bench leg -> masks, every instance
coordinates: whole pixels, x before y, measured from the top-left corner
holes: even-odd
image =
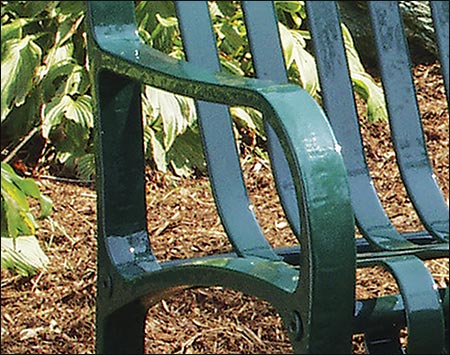
[[[97,313],[96,342],[96,354],[144,354],[145,325],[147,310],[140,302],[133,302],[110,314],[104,317]]]

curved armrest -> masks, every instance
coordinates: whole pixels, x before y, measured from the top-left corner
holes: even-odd
[[[250,106],[260,111],[273,128],[285,152],[295,187],[302,222],[300,235],[298,237],[303,249],[300,265],[314,271],[314,279],[310,275],[304,276],[320,288],[334,283],[333,275],[341,271],[347,274],[355,267],[354,223],[346,171],[340,150],[324,112],[311,96],[299,86],[290,84],[277,85],[270,81],[240,77],[229,74],[206,70],[185,61],[177,60],[147,46],[138,35],[134,20],[133,8],[125,5],[121,9],[116,1],[113,7],[106,2],[90,2],[90,15],[88,27],[91,32],[88,37],[90,64],[95,71],[105,69],[134,79],[139,82],[178,94],[202,100],[230,105]],[[120,23],[107,21],[115,16],[123,21]],[[116,13],[109,16],[103,15],[111,12],[113,8]]]

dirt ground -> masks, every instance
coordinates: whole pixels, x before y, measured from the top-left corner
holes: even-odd
[[[96,194],[92,183],[77,183],[50,176],[43,172],[36,177],[43,192],[54,200],[54,213],[41,223],[37,236],[50,259],[49,269],[31,278],[20,278],[2,270],[1,276],[1,354],[71,354],[94,353],[96,272]],[[146,333],[146,353],[293,353],[279,317],[269,304],[239,292],[216,287],[185,291],[175,298],[162,301],[148,311]],[[231,250],[219,221],[206,178],[184,179],[149,172],[147,176],[148,206],[148,228],[156,255],[161,259],[183,258]],[[389,139],[389,127],[385,122],[363,126],[363,137],[374,182],[379,191],[383,203],[394,224],[402,231],[422,228],[401,183]],[[437,179],[448,201],[449,191],[449,117],[442,81],[436,65],[421,65],[415,68],[415,73],[420,109],[424,118],[424,130],[428,143],[428,147]],[[287,226],[277,200],[268,167],[259,159],[249,156],[243,163],[250,196],[263,229],[273,246],[291,245],[297,243]],[[380,267],[358,269],[357,278],[357,297],[364,298],[397,292],[397,287],[391,276]],[[439,285],[444,288],[449,282],[448,258],[426,262]],[[364,353],[362,335],[354,335],[354,353]]]

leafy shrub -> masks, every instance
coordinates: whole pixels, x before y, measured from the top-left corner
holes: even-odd
[[[27,133],[38,127],[45,144],[42,154],[53,163],[63,164],[70,171],[84,178],[91,178],[94,170],[93,132],[88,59],[86,55],[84,26],[85,10],[83,2],[50,1],[2,1],[2,97],[1,101],[2,151],[12,151]],[[199,134],[192,100],[169,94],[154,89],[144,88],[143,93],[145,143],[146,153],[149,163],[156,169],[165,171],[169,168],[182,175],[189,175],[194,167],[203,168]],[[320,90],[314,58],[308,51],[310,36],[305,26],[306,12],[302,1],[276,1],[279,22],[279,27],[290,80],[302,86],[320,101]],[[210,8],[217,37],[220,61],[224,69],[238,75],[249,76],[253,74],[242,11],[235,2],[210,2]],[[175,58],[183,59],[182,43],[172,2],[158,2],[138,1],[136,7],[139,33],[145,42]],[[355,90],[367,103],[367,118],[372,121],[387,119],[381,89],[365,71],[359,59],[348,30],[343,26],[343,31]],[[260,116],[249,108],[233,108],[231,112],[237,127],[236,133],[241,140],[258,144],[265,141]],[[186,154],[186,145],[191,148]]]

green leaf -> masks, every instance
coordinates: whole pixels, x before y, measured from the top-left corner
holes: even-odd
[[[77,168],[77,170],[81,178],[84,179],[88,180],[92,178],[95,174],[95,157],[93,153],[89,153],[79,158]]]
[[[5,213],[5,218],[7,225],[8,237],[15,238],[19,235],[33,235],[37,226],[33,215],[31,214],[25,194],[12,183],[6,179],[4,179],[2,174],[2,183],[1,190],[3,210]]]
[[[25,178],[18,176],[8,164],[1,162],[2,182],[1,191],[2,201],[8,225],[8,230],[12,238],[19,234],[24,235],[32,235],[37,225],[29,208],[27,196],[33,197],[39,201],[41,212],[39,218],[49,216],[52,210],[52,200],[41,193],[35,181],[29,178]]]
[[[178,22],[177,18],[175,17],[166,17],[166,18],[159,16],[161,15],[157,13],[155,16],[159,23],[164,27],[172,27],[177,26]]]
[[[223,46],[229,48],[231,52],[236,53],[240,52],[240,51],[245,43],[244,39],[243,38],[237,30],[236,28],[226,23],[223,23],[220,29],[224,37],[224,39],[221,46],[226,52],[228,52]]]
[[[229,17],[233,16],[236,11],[235,5],[230,1],[217,1],[213,3],[215,3],[222,14]]]
[[[231,107],[230,110],[231,113],[235,122],[237,121],[240,122],[240,125],[245,125],[249,131],[253,132],[262,138],[265,136],[262,117],[261,113],[251,108],[235,107]]]
[[[166,152],[162,143],[163,137],[161,133],[154,132],[151,128],[147,131],[150,137],[150,143],[152,154],[153,161],[154,161],[158,170],[163,172],[167,172],[167,167]]]
[[[60,24],[56,33],[55,42],[54,46],[59,47],[65,45],[70,38],[78,31],[81,23],[84,18],[84,15],[80,15],[72,13],[73,14],[68,14]]]
[[[41,48],[33,42],[33,36],[26,36],[22,39],[14,39],[7,42],[8,48],[4,57],[2,55],[1,70],[2,74],[1,87],[1,121],[3,122],[12,108],[11,105],[20,106],[25,102],[26,97],[33,88],[35,69],[39,66],[41,58]]]
[[[367,108],[366,112],[368,121],[371,122],[383,121],[387,121],[388,119],[383,91],[373,80],[368,74],[362,73],[356,72],[358,73],[352,72],[352,81],[356,92],[367,104]]]
[[[66,117],[72,120],[87,129],[93,128],[94,124],[92,112],[92,103],[91,105],[92,98],[87,95],[77,96],[75,99],[71,99],[70,103],[66,110]]]
[[[345,25],[342,25],[342,31],[344,40],[351,78],[356,92],[367,104],[367,118],[369,122],[383,121],[387,121],[388,118],[383,90],[366,71],[360,60],[359,56],[354,46],[353,40],[349,31]]]
[[[49,139],[50,131],[62,122],[63,118],[71,120],[84,128],[87,135],[90,129],[93,128],[93,120],[91,102],[91,97],[87,95],[78,96],[75,100],[70,95],[65,95],[61,97],[56,97],[47,105],[45,105],[42,126],[42,136],[47,139]]]
[[[1,163],[2,183],[1,189],[3,198],[11,197],[14,205],[20,209],[24,210],[28,209],[28,203],[26,199],[26,192],[20,189],[21,184],[26,187],[27,185],[30,190],[30,184],[26,184],[25,179],[17,175],[9,165],[3,162]]]
[[[80,15],[85,12],[85,7],[82,1],[60,1],[58,2],[59,10],[59,14],[67,16],[69,16],[72,18],[76,17]]]
[[[312,96],[316,96],[319,86],[319,82],[316,65],[314,58],[304,47],[307,45],[301,33],[295,30],[291,30],[281,23],[279,23],[280,36],[281,38],[287,68],[290,68],[294,63],[299,73],[299,79],[302,87],[309,92]]]
[[[19,19],[15,19],[9,23],[1,26],[1,38],[2,46],[7,41],[11,39],[21,39],[23,35],[23,27],[28,24],[32,22],[32,20],[23,18],[17,18]]]
[[[237,60],[227,57],[225,57],[221,55],[220,57],[220,61],[221,65],[231,73],[236,75],[245,76],[245,72],[240,68],[240,64]]]
[[[79,67],[79,65],[72,57],[67,59],[63,59],[50,66],[46,66],[45,73],[42,73],[43,76],[40,85],[42,91],[43,99],[46,102],[50,101],[57,94],[61,95],[65,94],[65,84],[67,77]]]
[[[73,62],[75,60],[72,58],[74,50],[74,45],[71,41],[61,46],[55,46],[50,49],[43,62],[46,64],[46,69],[44,73],[45,74],[55,66],[61,63]]]
[[[186,129],[188,127],[189,121],[186,117],[190,117],[183,112],[183,108],[186,108],[186,103],[185,99],[179,98],[176,95],[148,86],[145,89],[146,102],[152,107],[151,115],[154,120],[159,117],[161,118],[164,132],[164,146],[166,151],[171,147],[177,136],[183,133]]]
[[[300,11],[302,7],[302,5],[300,1],[275,1],[274,3],[277,8],[278,9],[291,13],[296,13]]]
[[[23,9],[25,10],[21,17],[25,17],[34,18],[41,14],[42,12],[46,10],[47,6],[51,7],[52,3],[51,1],[24,1],[25,4],[22,5]]]
[[[1,238],[1,265],[2,269],[7,269],[17,273],[22,276],[27,277],[35,275],[40,270],[45,269],[49,262],[49,260],[41,248],[35,236],[20,236],[14,240],[11,238]]]
[[[177,138],[171,150],[167,153],[167,158],[175,172],[179,176],[189,176],[192,172],[194,167],[203,173],[207,172],[202,148],[201,139],[199,133],[191,129],[187,129],[185,133]]]

